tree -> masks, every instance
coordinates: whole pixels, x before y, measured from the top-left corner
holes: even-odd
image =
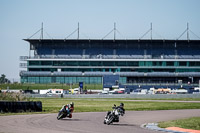
[[[0,82],[1,84],[4,83],[10,83],[10,79],[9,81],[6,77],[6,75],[2,74],[0,78]]]

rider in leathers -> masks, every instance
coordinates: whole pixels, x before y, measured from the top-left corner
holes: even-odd
[[[120,106],[116,107],[116,109],[120,109],[123,114],[125,114],[124,104],[122,103],[120,103]],[[113,122],[119,122],[119,117],[116,117]],[[106,117],[112,112],[110,111],[109,110]]]
[[[62,110],[64,107],[67,115],[67,117],[72,118],[72,114],[74,110],[74,103],[73,102],[69,103],[71,104],[63,105]]]

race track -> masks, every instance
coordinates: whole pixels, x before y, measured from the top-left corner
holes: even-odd
[[[115,123],[111,125],[104,125],[103,122],[106,112],[96,112],[78,113],[74,113],[72,119],[67,118],[62,120],[56,120],[57,114],[42,114],[26,115],[4,116],[0,116],[0,133],[156,133],[157,131],[150,130],[139,127],[145,123],[149,123],[163,121],[171,120],[190,117],[195,116],[200,116],[200,109],[195,109],[191,110],[173,110],[151,111],[126,111],[126,114],[122,117],[120,117],[120,123]]]

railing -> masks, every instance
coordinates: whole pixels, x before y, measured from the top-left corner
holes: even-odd
[[[190,77],[188,76],[194,77],[192,76],[198,77],[200,76],[200,72],[191,72],[177,73],[161,72],[156,72],[150,73],[152,72],[147,73],[139,72],[115,72],[117,73],[109,72],[83,72],[85,73],[81,72],[53,72],[37,71],[21,71],[20,74],[25,75],[41,75],[39,74],[44,75],[44,74],[47,75],[51,76],[60,75],[83,75],[87,76],[86,75],[90,76],[111,75],[128,76],[143,76],[141,77],[145,76],[152,77],[156,76],[165,77],[172,77],[183,76]]]
[[[191,84],[183,83],[182,84],[178,83],[163,83],[165,82],[161,83],[146,83],[148,82],[144,83],[140,83],[139,82],[135,83],[126,83],[122,85],[127,85],[142,86],[184,86],[182,87],[187,86],[192,86],[190,87],[195,86],[199,86],[199,84],[195,83]]]
[[[20,63],[20,68],[27,68],[27,63]]]
[[[25,61],[30,57],[27,56],[20,56],[20,61]]]
[[[20,56],[20,61],[26,61],[28,59],[200,59],[200,55],[166,55],[160,56],[144,55],[37,55],[35,56],[30,56],[32,57],[24,56]]]

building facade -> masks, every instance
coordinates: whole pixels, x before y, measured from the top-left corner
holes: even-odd
[[[28,69],[20,72],[21,82],[24,83],[68,83],[67,84],[83,82],[86,84],[103,84],[104,76],[118,77],[118,84],[125,86],[131,85],[134,86],[149,86],[164,85],[168,86],[173,85],[182,85],[189,87],[192,85],[198,85],[200,78],[200,40],[97,40],[73,39],[69,40],[59,39],[25,39],[30,45],[30,50],[35,54],[28,56],[20,56],[21,61],[26,61],[26,63],[21,63],[21,66]]]

